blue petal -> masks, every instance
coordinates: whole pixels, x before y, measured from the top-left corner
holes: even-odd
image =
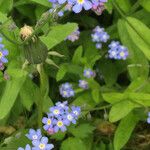
[[[61,4],[65,3],[67,1],[65,0],[58,0],[58,3]]]
[[[78,4],[77,4],[73,6],[72,10],[76,13],[77,13],[81,12],[82,8],[82,5]]]
[[[85,1],[85,3],[83,5],[84,9],[87,10],[91,9],[92,7],[92,3],[89,1]]]

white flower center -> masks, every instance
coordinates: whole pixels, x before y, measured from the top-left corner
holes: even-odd
[[[37,135],[33,135],[32,138],[35,140],[37,140],[38,136],[37,138]]]
[[[72,121],[71,120],[73,119],[72,115],[67,115],[68,120]]]
[[[77,112],[79,111],[77,111],[72,112],[76,115],[80,114]]]

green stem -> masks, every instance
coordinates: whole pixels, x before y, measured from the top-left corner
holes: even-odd
[[[44,65],[41,64],[37,65],[37,69],[39,73],[40,77],[40,93],[41,93],[39,98],[37,107],[38,109],[38,124],[39,128],[42,128],[42,122],[43,112],[42,114],[43,110],[43,103],[42,99],[43,95],[43,79],[42,74],[43,66]]]
[[[102,110],[108,108],[109,108],[113,105],[110,104],[108,105],[103,106],[90,109],[83,109],[83,111],[91,111]]]

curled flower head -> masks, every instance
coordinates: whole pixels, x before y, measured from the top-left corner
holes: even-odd
[[[33,140],[32,143],[34,147],[33,146],[32,150],[50,150],[54,148],[54,145],[52,144],[48,144],[48,138],[47,137],[43,137],[39,140]]]
[[[47,131],[48,134],[53,134],[58,132],[59,131],[65,132],[67,129],[67,125],[68,127],[71,123],[76,124],[78,118],[81,112],[81,111],[80,107],[76,107],[74,106],[70,107],[68,106],[68,102],[66,101],[64,102],[57,102],[55,106],[54,106],[49,109],[50,111],[51,112],[47,113],[47,117],[43,117],[42,121],[44,125],[43,126],[44,130]],[[54,113],[55,110],[60,113]]]
[[[33,129],[30,129],[28,134],[26,134],[26,137],[28,137],[28,139],[33,140],[38,140],[42,137],[41,132],[41,130],[39,128],[37,131]]]
[[[88,82],[84,80],[79,80],[79,87],[83,88],[84,89],[88,89]]]
[[[95,77],[95,72],[89,68],[87,69],[85,69],[83,73],[84,77],[88,78]]]
[[[66,38],[71,41],[72,42],[73,42],[79,39],[80,32],[78,28],[76,31],[75,31]]]
[[[71,84],[67,83],[65,83],[61,85],[59,89],[61,96],[65,98],[73,97],[74,95],[74,91]]]
[[[27,144],[25,148],[19,147],[18,150],[31,150],[31,148],[29,144]]]
[[[125,46],[123,46],[117,41],[112,41],[109,45],[108,47],[111,49],[108,50],[109,58],[110,58],[118,60],[126,60],[128,56],[129,55],[128,50]]]

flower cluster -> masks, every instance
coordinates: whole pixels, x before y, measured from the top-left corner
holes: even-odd
[[[107,2],[107,0],[50,0],[48,1],[54,4],[52,5],[60,5],[66,3],[71,7],[68,8],[74,11],[72,12],[78,13],[82,11],[82,9],[89,10],[93,8],[97,7],[101,4]]]
[[[48,110],[51,112],[47,113],[47,117],[43,117],[42,121],[44,125],[43,127],[45,131],[46,131],[50,134],[52,134],[57,133],[60,129],[63,133],[64,132],[67,130],[66,126],[69,126],[71,123],[76,124],[76,120],[77,120],[81,112],[81,111],[80,107],[74,107],[76,106],[69,107],[67,101],[63,102],[57,102],[55,106],[52,107]]]
[[[3,44],[2,43],[2,39],[0,36],[0,70],[3,70],[4,68],[4,63],[7,63],[8,61],[6,57],[8,54],[8,50],[5,49]]]
[[[150,111],[148,114],[147,123],[150,124]]]
[[[31,140],[32,142],[33,147],[31,147],[28,143],[25,148],[25,149],[21,147],[18,148],[18,150],[50,150],[54,148],[54,145],[52,144],[48,144],[48,138],[46,137],[42,137],[41,131],[39,128],[37,131],[32,129],[30,129],[28,134],[26,134],[27,138]]]
[[[96,47],[97,49],[101,49],[102,47],[102,43],[106,43],[110,37],[106,31],[105,33],[105,29],[100,27],[101,26],[96,26],[93,31],[92,36],[91,34],[92,38],[92,41],[95,42],[96,42]]]
[[[116,41],[112,41],[109,45],[108,47],[110,48],[108,52],[109,56],[109,58],[119,60],[126,60],[129,54],[128,53],[128,49],[124,46],[119,43],[121,42]]]
[[[71,84],[69,83],[65,83],[61,85],[59,89],[61,96],[65,98],[73,97],[74,95],[74,91]]]
[[[71,41],[72,42],[73,42],[79,39],[80,32],[78,28],[76,31],[75,31],[66,38]]]

